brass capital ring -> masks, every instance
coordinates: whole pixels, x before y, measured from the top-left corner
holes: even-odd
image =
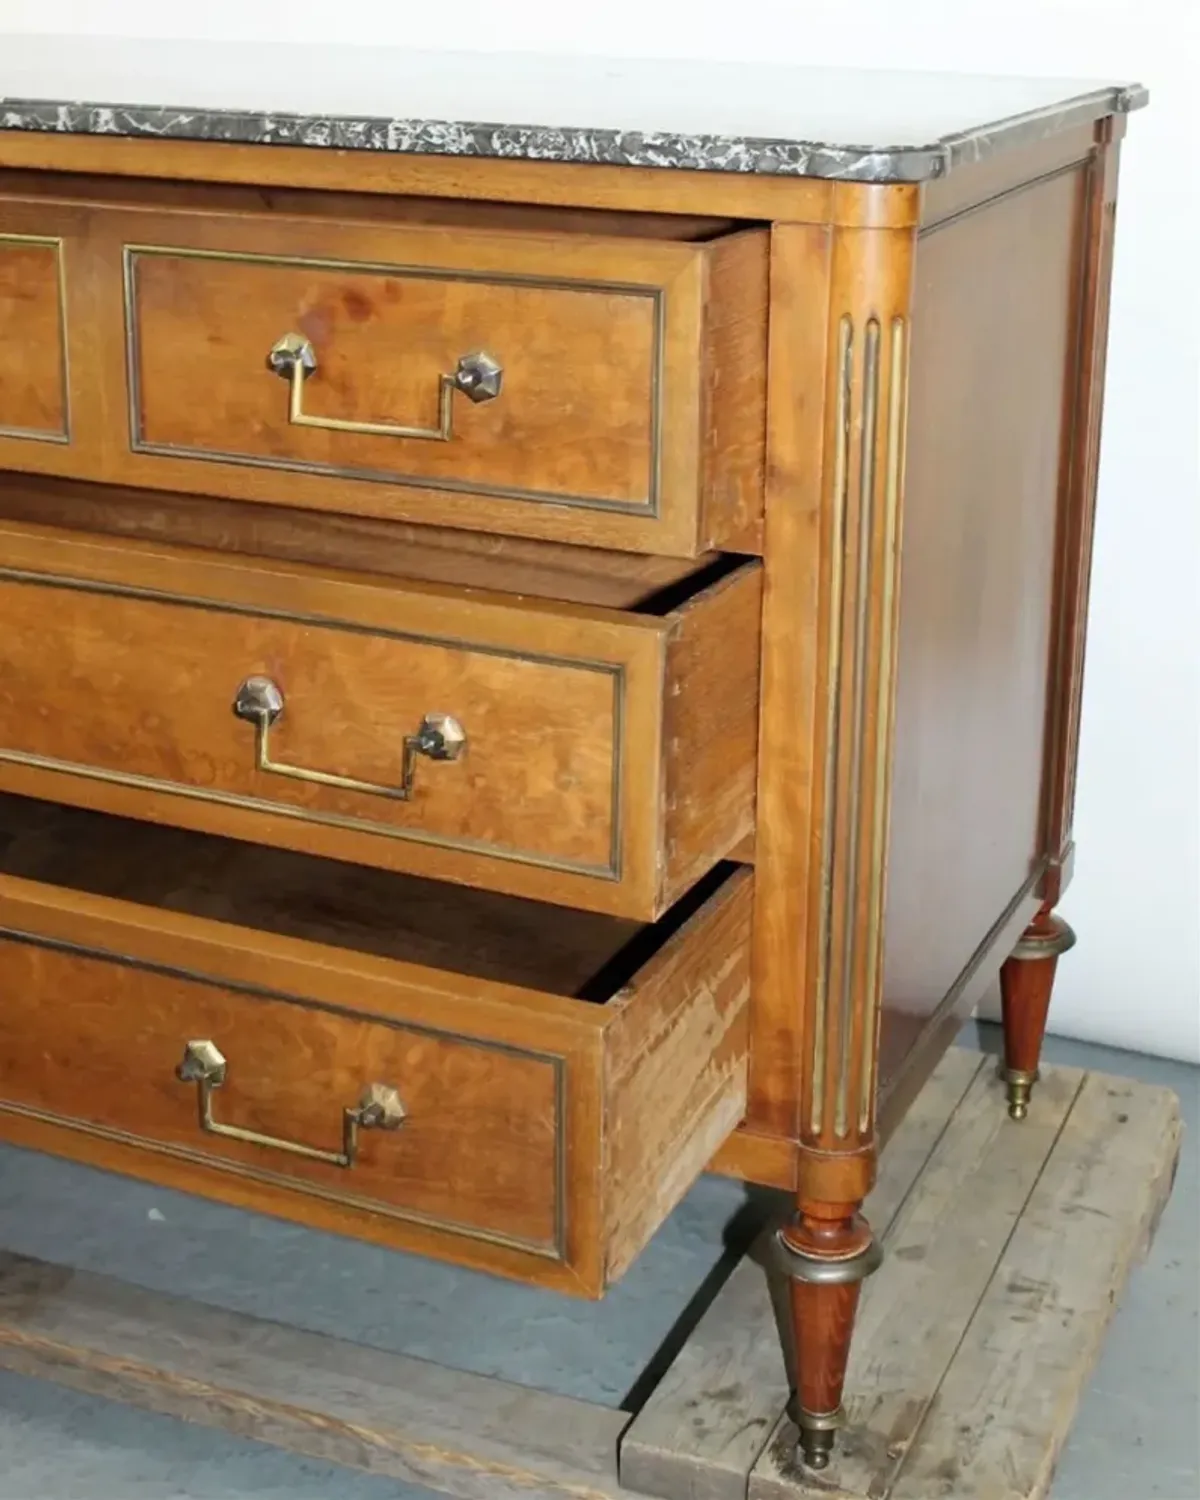
[[[1010,958],[1017,961],[1033,961],[1059,957],[1075,946],[1077,940],[1075,932],[1063,918],[1056,914],[1051,917],[1052,928],[1049,932],[1023,936],[1013,949]]]
[[[878,1269],[883,1259],[882,1246],[874,1237],[863,1249],[848,1257],[840,1259],[821,1258],[797,1250],[787,1243],[779,1230],[776,1235],[776,1246],[785,1271],[792,1279],[815,1285],[848,1285],[861,1281]]]

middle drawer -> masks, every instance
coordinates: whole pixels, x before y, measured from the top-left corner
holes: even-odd
[[[755,564],[701,572],[668,599],[636,613],[95,538],[12,523],[0,530],[0,789],[622,916],[652,919],[752,831],[756,748],[760,568]]]

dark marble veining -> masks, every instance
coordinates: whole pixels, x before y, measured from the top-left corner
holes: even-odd
[[[0,129],[8,130],[331,148],[347,150],[679,169],[709,172],[817,177],[859,182],[912,182],[942,176],[956,166],[1115,112],[1126,112],[1147,102],[1140,86],[1096,88],[968,128],[950,131],[931,139],[849,140],[732,133],[702,133],[573,125],[559,126],[395,117],[370,113],[313,113],[234,109],[224,106],[185,108],[146,104],[81,102],[4,96],[4,69],[0,62]],[[913,75],[913,102],[928,106],[928,77]],[[637,114],[627,98],[612,98],[611,114]],[[799,83],[794,118],[804,120],[803,82]]]

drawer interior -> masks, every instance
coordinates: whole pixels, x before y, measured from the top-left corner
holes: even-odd
[[[665,614],[745,560],[735,554],[708,553],[688,559],[622,552],[364,517],[319,515],[283,507],[267,507],[233,500],[67,480],[6,472],[0,487],[0,521],[40,524],[77,533],[93,533],[403,579],[657,615]]]
[[[0,875],[214,921],[594,1004],[610,1001],[738,868],[727,861],[716,867],[658,921],[648,924],[274,849],[9,795],[0,795]]]

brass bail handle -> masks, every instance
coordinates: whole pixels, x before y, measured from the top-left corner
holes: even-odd
[[[175,1076],[183,1083],[197,1083],[199,1126],[207,1134],[279,1150],[307,1159],[349,1169],[356,1164],[359,1146],[359,1131],[365,1129],[398,1130],[405,1121],[406,1111],[398,1091],[389,1085],[374,1082],[365,1088],[358,1105],[343,1109],[341,1151],[330,1151],[217,1121],[214,1116],[213,1094],[226,1082],[228,1063],[212,1039],[195,1039],[187,1043]]]
[[[457,390],[475,404],[487,403],[500,395],[503,381],[503,367],[489,354],[481,350],[460,356],[453,373],[441,375],[439,379],[438,425],[432,428],[381,422],[356,421],[319,416],[303,411],[303,383],[318,367],[317,354],[311,341],[301,334],[290,331],[274,343],[267,357],[268,368],[289,382],[289,402],[288,419],[290,424],[343,432],[446,442],[453,438],[453,396]]]
[[[370,782],[339,774],[300,766],[273,759],[270,750],[270,729],[284,713],[285,703],[283,692],[271,678],[255,675],[245,679],[238,688],[232,705],[235,716],[255,726],[255,764],[257,770],[317,784],[405,801],[411,800],[418,757],[447,762],[459,760],[466,748],[468,739],[461,723],[451,715],[439,712],[426,713],[414,734],[405,736],[402,747],[399,783],[395,785]]]

